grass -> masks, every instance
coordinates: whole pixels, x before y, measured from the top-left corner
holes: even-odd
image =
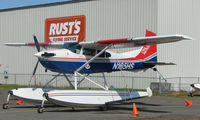
[[[31,86],[23,85],[9,84],[3,84],[1,85],[0,86],[0,90],[8,90],[18,88],[27,88]],[[35,86],[34,85],[34,87],[35,87]],[[39,86],[38,85],[38,87],[39,87]]]
[[[162,93],[162,94],[154,92],[153,95],[154,96],[161,96],[174,97],[188,97],[189,95],[190,94],[186,91],[172,91],[168,93]]]
[[[145,90],[141,90],[135,89],[123,88],[117,88],[114,90],[119,91],[147,91]]]

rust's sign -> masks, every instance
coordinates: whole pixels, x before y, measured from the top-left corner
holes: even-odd
[[[86,27],[86,17],[83,15],[78,16],[63,17],[55,18],[50,18],[46,19],[45,24],[45,42],[61,42],[74,41],[81,42],[85,41]]]

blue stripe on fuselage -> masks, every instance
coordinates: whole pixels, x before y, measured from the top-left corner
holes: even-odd
[[[106,72],[110,72],[123,70],[126,71],[130,71],[138,69],[144,69],[144,67],[143,62],[148,62],[152,61],[156,62],[157,60],[157,56],[155,56],[149,60],[139,62],[120,62],[92,62],[88,64],[90,65],[85,67],[80,71],[78,72],[83,73],[93,73]],[[54,72],[68,73],[71,74],[81,66],[86,62],[81,62],[63,61],[56,61],[50,60],[52,61],[46,60],[40,60],[41,64],[46,68]]]

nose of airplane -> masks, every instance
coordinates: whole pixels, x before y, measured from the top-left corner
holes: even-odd
[[[57,54],[55,53],[44,51],[41,52],[39,52],[35,54],[34,55],[39,58],[50,57],[55,56]]]
[[[42,58],[42,54],[45,52],[39,52],[33,55],[37,57],[39,58]]]

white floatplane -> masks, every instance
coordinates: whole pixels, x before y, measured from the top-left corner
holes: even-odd
[[[61,106],[74,107],[99,107],[104,109],[108,109],[106,105],[113,102],[121,101],[133,99],[135,98],[150,97],[152,96],[152,92],[150,88],[147,88],[147,91],[143,92],[129,91],[125,91],[107,90],[53,90],[49,92],[45,92],[44,95],[47,100],[53,102],[53,103]]]
[[[42,104],[40,108],[38,108],[38,112],[41,113],[43,112],[43,103],[47,100],[56,104],[64,106],[84,106],[86,105],[103,106],[108,103],[118,101],[129,99],[151,96],[153,94],[149,88],[146,92],[124,92],[109,90],[106,79],[104,82],[105,86],[100,85],[89,78],[89,74],[95,73],[99,73],[119,71],[134,71],[145,70],[153,67],[157,65],[171,65],[172,63],[157,62],[157,48],[156,44],[161,44],[166,43],[175,42],[186,39],[192,39],[188,37],[183,35],[174,35],[156,36],[156,34],[150,31],[146,31],[146,37],[132,38],[115,39],[107,40],[102,40],[87,42],[75,42],[43,43],[39,43],[35,35],[34,38],[35,43],[5,43],[5,45],[12,46],[36,46],[38,52],[34,55],[39,58],[34,70],[33,74],[34,76],[39,62],[48,70],[59,73],[55,77],[48,82],[45,86],[54,80],[58,75],[63,74],[71,87],[74,89],[72,90],[54,90],[44,91],[47,89],[41,88],[35,91],[30,87],[28,92],[23,88],[16,90],[11,90],[12,95],[22,99],[37,100],[35,101],[41,100]],[[104,90],[79,90],[77,85],[80,85],[83,80],[87,80],[97,86]],[[117,53],[109,51],[107,49],[124,48],[128,47],[141,47],[140,49],[127,52],[123,53]],[[62,49],[40,51],[40,46],[62,46]],[[71,74],[75,77],[73,83],[68,78],[65,74]],[[7,108],[7,105],[9,101],[9,93],[7,103],[4,104],[3,108]],[[81,80],[78,80],[78,76],[82,78]],[[46,99],[44,99],[43,94],[44,94]]]
[[[193,97],[194,96],[193,92],[196,91],[200,91],[200,83],[194,83],[189,86],[191,86],[190,91],[190,96]]]

